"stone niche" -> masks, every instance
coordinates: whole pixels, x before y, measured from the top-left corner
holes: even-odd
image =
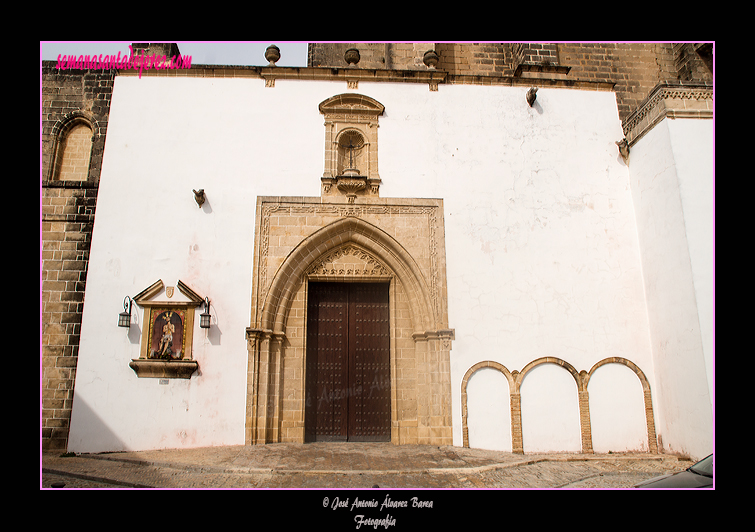
[[[331,97],[319,104],[319,110],[325,117],[325,168],[321,179],[323,196],[344,196],[349,203],[354,203],[357,197],[378,197],[381,180],[378,171],[378,147],[377,143],[378,117],[384,112],[384,106],[375,100],[364,95],[348,93]]]
[[[193,342],[194,318],[196,308],[204,303],[204,299],[179,280],[176,287],[166,286],[159,280],[133,298],[134,303],[143,308],[141,347],[139,359],[132,359],[129,365],[139,378],[172,378],[189,379],[199,368],[198,362],[193,360],[192,349]]]

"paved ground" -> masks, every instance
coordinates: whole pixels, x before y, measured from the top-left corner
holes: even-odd
[[[88,454],[66,457],[58,453],[43,453],[41,468],[41,487],[86,488],[265,488],[370,489],[377,486],[382,489],[499,488],[629,488],[642,480],[688,468],[692,462],[668,455],[626,454],[593,455],[563,454],[524,455],[447,446],[398,446],[387,443],[311,443],[307,444],[272,444],[260,446],[237,446],[194,449]]]

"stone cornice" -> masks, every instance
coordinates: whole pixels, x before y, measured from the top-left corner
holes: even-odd
[[[623,130],[630,147],[664,118],[688,118],[713,119],[713,87],[709,85],[698,85],[659,83],[638,108],[624,121]]]
[[[293,67],[198,65],[192,64],[191,69],[141,71],[142,77],[149,76],[172,77],[251,78],[264,79],[267,87],[275,87],[275,80],[299,80],[344,81],[350,89],[358,88],[358,82],[420,83],[429,85],[431,90],[437,90],[438,85],[447,84],[496,85],[507,86],[530,86],[536,82],[538,86],[560,88],[572,88],[586,90],[613,90],[615,84],[611,82],[569,79],[564,79],[566,70],[560,70],[556,73],[541,72],[536,79],[529,77],[450,74],[440,69],[412,69],[400,70],[339,67]],[[119,71],[117,75],[128,76],[138,76],[139,72],[133,69]]]

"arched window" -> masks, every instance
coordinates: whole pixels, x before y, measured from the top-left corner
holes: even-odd
[[[84,181],[88,179],[93,140],[93,127],[88,119],[80,115],[76,115],[63,122],[55,137],[55,146],[52,163],[51,179],[57,181]]]

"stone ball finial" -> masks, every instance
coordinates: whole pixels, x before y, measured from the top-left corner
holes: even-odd
[[[424,53],[423,59],[423,63],[430,69],[435,69],[439,61],[439,57],[437,53],[433,50],[429,50]]]
[[[350,67],[355,66],[360,60],[360,54],[358,49],[354,48],[350,48],[345,51],[344,58],[345,60]]]
[[[271,45],[267,47],[264,55],[265,59],[269,61],[268,66],[272,67],[277,65],[274,64],[280,59],[280,49],[275,45]]]

